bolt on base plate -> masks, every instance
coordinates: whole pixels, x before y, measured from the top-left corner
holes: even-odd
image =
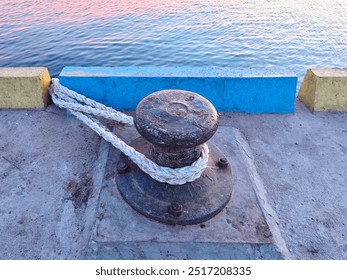
[[[206,221],[213,217],[221,211],[230,200],[233,188],[233,181],[231,167],[227,162],[225,156],[212,142],[208,142],[210,152],[208,165],[201,177],[193,182],[178,186],[174,186],[166,183],[161,183],[153,179],[141,170],[130,160],[123,154],[121,154],[116,168],[118,171],[116,178],[117,187],[125,201],[135,210],[147,217],[163,223],[174,225],[185,225],[201,223]],[[139,137],[132,142],[131,146],[151,159],[151,144],[143,138]]]

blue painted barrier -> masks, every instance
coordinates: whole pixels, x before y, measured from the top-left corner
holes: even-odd
[[[195,92],[207,98],[215,107],[218,111],[252,113],[293,113],[296,93],[297,77],[291,71],[280,69],[235,69],[229,68],[161,67],[65,67],[59,75],[61,84],[79,93],[117,109],[134,109],[142,98],[156,91],[164,89],[181,89]]]

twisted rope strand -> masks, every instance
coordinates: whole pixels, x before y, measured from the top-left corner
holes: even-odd
[[[85,113],[99,116],[125,124],[133,125],[133,118],[121,112],[117,111],[113,109],[86,97],[76,92],[65,87],[60,84],[59,79],[55,78],[52,79],[53,93],[58,98],[66,102],[65,104],[61,103],[62,106],[66,109],[85,112]],[[78,101],[86,104],[84,106],[75,101]]]
[[[99,116],[122,123],[133,125],[133,118],[104,105],[96,102],[77,93],[61,85],[58,79],[53,78],[50,93],[55,104],[61,108],[70,110],[72,114],[123,153],[127,156],[144,172],[148,174],[154,179],[160,182],[167,183],[173,185],[182,185],[188,182],[192,182],[199,178],[207,166],[209,150],[206,143],[202,145],[202,153],[201,157],[189,166],[178,168],[171,168],[158,165],[141,153],[137,151],[115,135],[107,128],[101,124],[98,120],[85,114],[89,114]],[[86,104],[84,105],[78,103],[78,101]]]

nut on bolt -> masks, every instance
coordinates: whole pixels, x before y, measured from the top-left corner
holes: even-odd
[[[228,160],[227,159],[223,157],[224,158],[220,158],[217,164],[218,167],[222,169],[223,169],[227,168],[228,164]]]
[[[117,164],[117,170],[119,174],[124,174],[129,170],[129,166],[127,162],[123,161],[119,161]]]
[[[168,213],[174,217],[176,217],[176,218],[181,216],[183,211],[183,207],[182,204],[175,202],[173,202],[168,208]]]

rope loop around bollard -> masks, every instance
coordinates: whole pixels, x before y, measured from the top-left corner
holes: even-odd
[[[185,166],[180,168],[172,168],[161,166],[157,164],[127,144],[113,133],[94,117],[89,115],[98,116],[124,124],[133,125],[133,118],[130,116],[99,103],[61,85],[59,79],[53,78],[49,92],[55,105],[63,109],[67,109],[81,121],[103,138],[126,155],[144,172],[157,181],[174,185],[182,185],[188,182],[193,182],[201,176],[208,163],[209,149],[206,143],[202,144],[202,153],[200,157],[189,166]]]

